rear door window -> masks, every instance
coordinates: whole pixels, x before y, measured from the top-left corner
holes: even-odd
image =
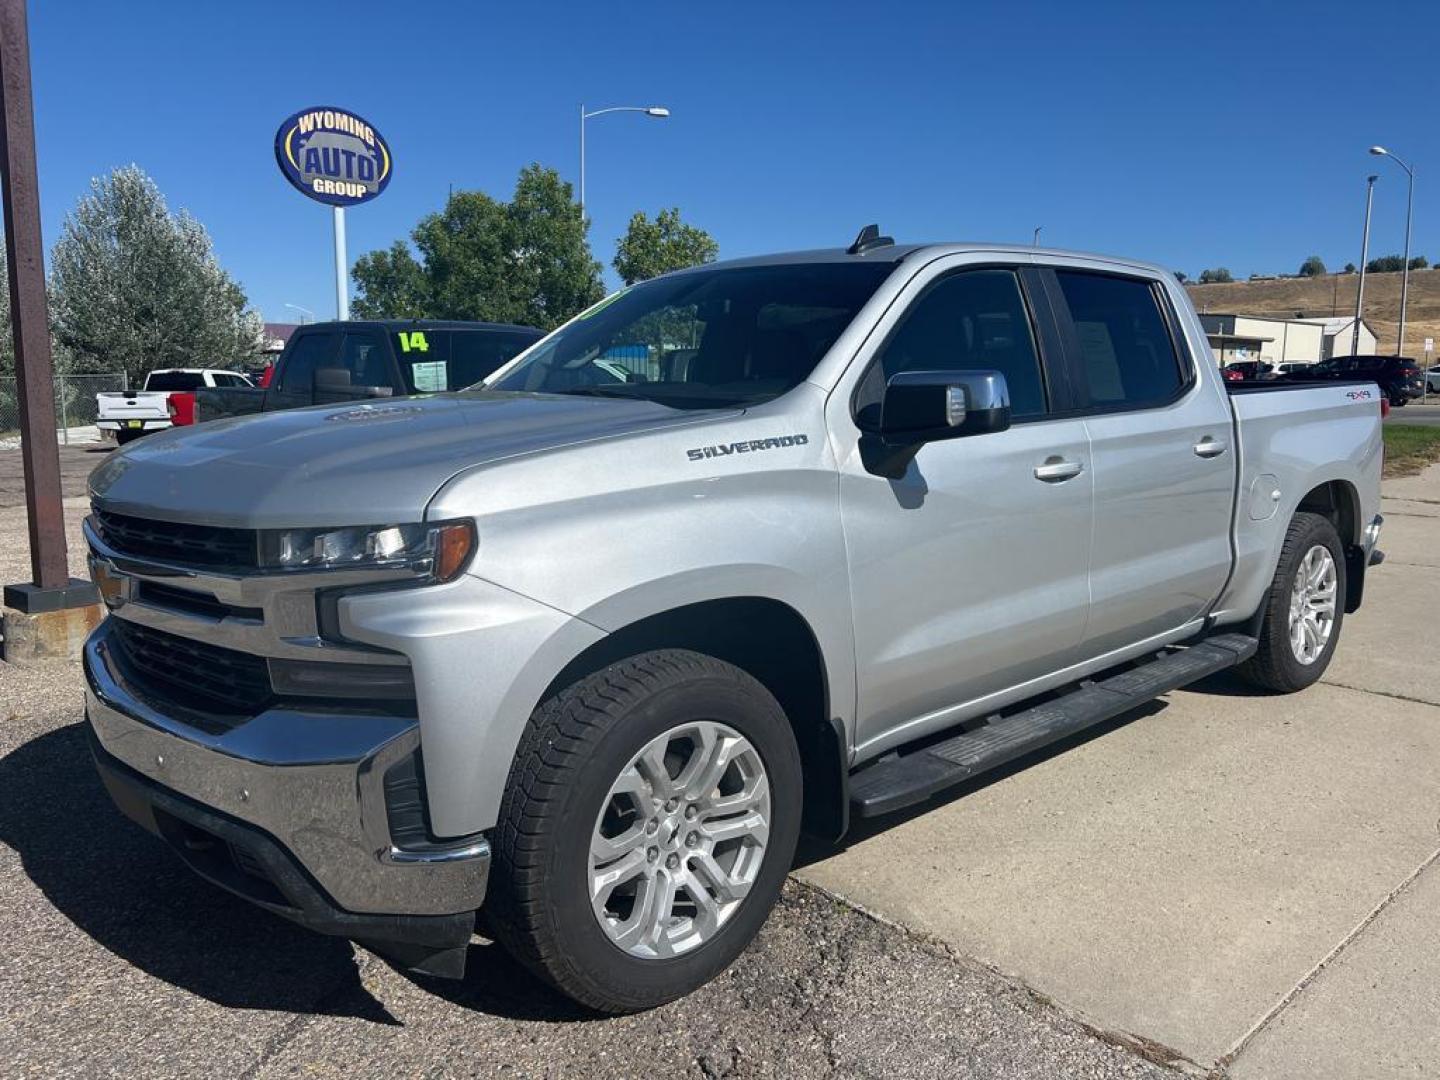
[[[1176,398],[1188,380],[1176,352],[1175,343],[1153,282],[1143,279],[1061,269],[1055,273],[1073,325],[1078,346],[1079,376],[1092,406],[1103,408],[1145,408],[1164,404]]]
[[[448,383],[448,389],[457,390],[479,383],[538,339],[539,334],[526,334],[504,331],[478,330],[454,330],[451,335],[451,354]]]

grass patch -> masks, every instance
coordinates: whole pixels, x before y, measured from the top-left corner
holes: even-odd
[[[1415,475],[1428,465],[1440,461],[1440,427],[1432,427],[1399,424],[1388,422],[1382,426],[1385,448],[1384,476],[1388,478]]]

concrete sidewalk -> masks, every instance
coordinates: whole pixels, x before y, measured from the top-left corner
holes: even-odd
[[[1433,619],[1440,608],[1440,466],[1419,477],[1385,482],[1385,564],[1367,580],[1366,606],[1344,623],[1342,642],[1323,684],[1293,697],[1258,696],[1233,677],[1222,677],[1174,694],[1076,746],[852,840],[847,850],[800,870],[799,877],[1019,978],[1104,1030],[1132,1035],[1181,1067],[1245,1077],[1397,1077],[1440,1071],[1440,937],[1434,930],[1440,875],[1440,650]]]

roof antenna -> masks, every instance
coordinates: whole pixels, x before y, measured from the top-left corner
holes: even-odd
[[[872,248],[893,245],[895,241],[892,237],[880,235],[878,224],[869,224],[862,228],[851,246],[846,249],[847,254],[860,254]]]

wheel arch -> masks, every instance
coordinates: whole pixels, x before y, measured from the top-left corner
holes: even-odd
[[[1362,600],[1368,559],[1361,542],[1363,526],[1359,493],[1354,484],[1347,480],[1338,478],[1321,482],[1310,489],[1296,507],[1296,512],[1308,512],[1324,517],[1333,524],[1341,540],[1346,562],[1346,592],[1344,609],[1347,614],[1357,610]]]
[[[833,711],[827,663],[818,638],[805,616],[787,603],[763,596],[734,596],[698,601],[647,615],[611,631],[570,660],[553,678],[539,700],[544,701],[568,685],[626,657],[657,649],[687,649],[710,655],[746,671],[773,694],[789,718],[801,756],[804,791],[804,830],[822,839],[838,839],[848,828],[848,746],[844,726]]]

